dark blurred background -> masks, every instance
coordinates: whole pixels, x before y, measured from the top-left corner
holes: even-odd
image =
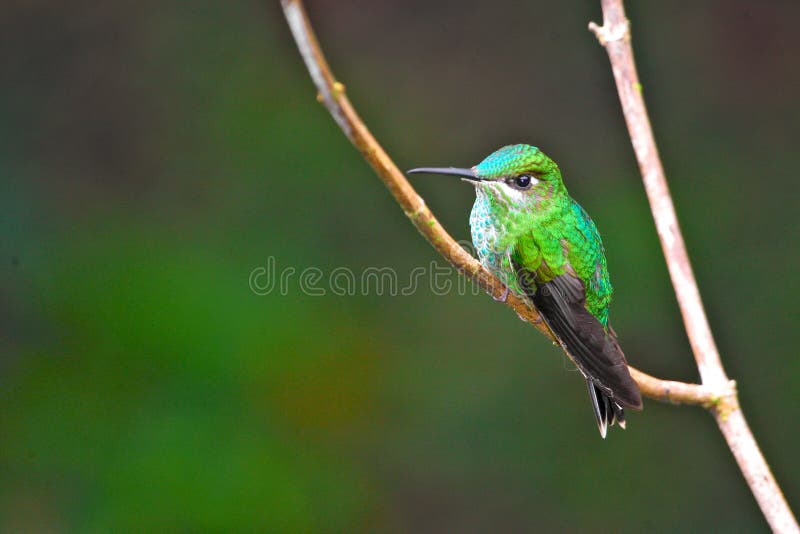
[[[393,267],[404,281],[416,267],[439,261],[319,104],[276,2],[10,1],[0,7],[0,274],[0,531],[295,531],[686,530],[763,531],[767,528],[711,417],[700,409],[647,402],[644,413],[631,415],[628,430],[599,439],[582,382],[560,352],[508,310],[484,295],[436,294],[424,284],[412,295],[308,296],[291,280],[287,294],[256,295],[247,284],[251,273],[274,257],[277,270]],[[598,2],[325,2],[307,5],[332,66],[370,127],[400,166],[471,165],[502,144],[529,141],[559,161],[571,191],[596,219],[604,237],[616,291],[611,317],[631,363],[658,376],[690,381],[698,379],[666,271],[604,53],[585,25],[601,18]],[[798,315],[797,142],[800,133],[799,2],[715,1],[689,3],[631,2],[628,8],[644,90],[694,266],[727,371],[739,381],[742,405],[790,503],[800,504]],[[421,177],[413,181],[454,237],[465,239],[473,192],[454,180]]]

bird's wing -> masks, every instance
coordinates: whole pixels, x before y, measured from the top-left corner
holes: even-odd
[[[580,279],[568,273],[558,276],[546,283],[534,283],[533,273],[518,268],[518,278],[520,285],[526,292],[548,325],[565,346],[570,356],[581,371],[595,386],[622,405],[635,409],[641,409],[642,403],[639,388],[630,375],[625,357],[615,337],[606,330],[597,318],[586,309],[584,284]]]

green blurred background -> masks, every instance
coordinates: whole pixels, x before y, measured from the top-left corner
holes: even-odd
[[[631,415],[628,430],[599,439],[582,382],[561,353],[502,306],[483,295],[435,295],[425,284],[411,296],[307,296],[292,282],[288,294],[256,295],[247,284],[251,272],[275,257],[277,269],[394,267],[403,281],[414,268],[438,260],[320,105],[275,2],[10,1],[0,7],[0,162],[0,531],[296,531],[687,530],[763,531],[767,528],[713,421],[702,409],[647,402],[644,413]],[[328,2],[309,2],[310,13],[335,71],[370,127],[403,169],[421,165],[472,165],[501,144],[534,142],[559,161],[572,193],[593,215],[603,233],[616,291],[612,319],[633,364],[659,376],[696,382],[697,378],[617,101],[607,58],[585,25],[601,18],[598,2]],[[715,1],[689,3],[629,2],[643,86],[694,266],[727,371],[739,381],[742,405],[790,503],[800,503],[797,297],[800,95],[800,2]],[[419,178],[413,182],[453,235],[465,240],[472,190],[450,179]]]

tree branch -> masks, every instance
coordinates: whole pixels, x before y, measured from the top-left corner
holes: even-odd
[[[648,191],[660,238],[664,247],[673,283],[680,288],[678,296],[687,330],[703,381],[702,385],[657,379],[632,367],[630,371],[645,396],[660,401],[704,406],[712,411],[765,515],[776,530],[790,532],[797,526],[745,422],[738,404],[735,382],[728,379],[724,372],[703,310],[658,156],[641,95],[629,43],[628,23],[620,2],[603,0],[605,23],[603,27],[590,25],[609,52],[623,107]],[[505,285],[488,271],[450,236],[364,124],[347,98],[344,85],[336,81],[326,61],[300,0],[281,0],[284,13],[299,50],[318,92],[317,98],[328,110],[347,137],[374,170],[422,236],[459,272],[470,279],[498,300],[507,294],[505,304],[555,343],[559,342],[534,309],[512,294],[507,293]],[[606,9],[619,9],[610,19]],[[618,43],[628,48],[627,56]]]
[[[548,328],[535,309],[511,293],[507,293],[505,285],[458,244],[441,225],[422,199],[369,131],[352,106],[345,93],[345,87],[335,79],[323,54],[300,0],[281,0],[285,15],[304,61],[318,92],[317,98],[329,111],[346,136],[362,155],[386,186],[419,232],[458,272],[469,278],[497,300],[507,295],[505,304],[552,341],[558,343],[557,339]],[[730,394],[730,388],[714,389],[700,385],[658,379],[631,367],[631,373],[645,396],[667,402],[708,406],[719,402],[725,396]]]
[[[622,0],[601,0],[604,21],[602,27],[592,22],[588,26],[608,53],[627,127],[640,169],[656,227],[683,319],[684,324],[703,384],[714,389],[730,382],[724,370],[703,306],[669,190],[646,109],[630,43],[630,24],[626,17]],[[754,438],[741,410],[735,390],[732,387],[730,394],[722,396],[720,402],[709,405],[722,433],[771,528],[777,532],[800,532],[798,525]]]

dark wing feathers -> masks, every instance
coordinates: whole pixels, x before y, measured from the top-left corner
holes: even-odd
[[[641,396],[637,385],[630,376],[625,358],[614,335],[606,331],[601,323],[585,308],[585,297],[583,281],[569,274],[563,274],[546,283],[530,284],[530,276],[520,276],[520,282],[549,326],[564,344],[575,363],[597,389],[606,396],[610,397],[609,404],[596,407],[602,412],[618,412],[614,402],[633,409],[641,409],[642,405]],[[593,402],[604,403],[604,398],[596,400],[593,396]]]

